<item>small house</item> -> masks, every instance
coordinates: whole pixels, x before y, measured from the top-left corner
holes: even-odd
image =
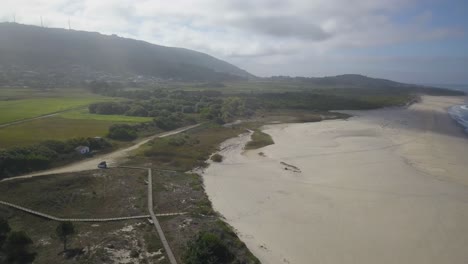
[[[75,148],[76,151],[83,155],[88,153],[90,152],[90,148],[87,146],[79,146]]]

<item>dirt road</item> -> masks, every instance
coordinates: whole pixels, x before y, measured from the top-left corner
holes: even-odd
[[[45,175],[72,172],[88,170],[92,170],[97,168],[97,164],[102,161],[106,161],[108,165],[112,166],[116,166],[118,162],[128,156],[131,151],[135,150],[144,144],[155,138],[161,138],[169,136],[183,132],[198,126],[200,125],[198,124],[190,126],[181,128],[171,131],[145,138],[131,146],[126,148],[120,149],[110,153],[100,156],[95,157],[61,167],[47,170],[39,172],[32,173],[20,176],[3,179],[2,181],[7,181],[24,178],[27,178]]]

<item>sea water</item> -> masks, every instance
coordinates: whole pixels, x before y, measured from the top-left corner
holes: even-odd
[[[464,127],[466,132],[468,133],[468,105],[456,105],[449,108],[449,111],[448,111],[451,117]]]
[[[460,125],[464,127],[465,130],[468,134],[468,101],[463,105],[456,105],[451,107],[448,112],[453,119],[457,121]],[[428,86],[445,88],[462,91],[466,93],[468,96],[468,84],[432,84]]]

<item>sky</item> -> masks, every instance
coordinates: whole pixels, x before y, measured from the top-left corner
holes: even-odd
[[[35,25],[42,25],[49,27],[68,28],[68,20],[72,29],[98,32],[143,40],[161,45],[187,48],[206,53],[234,64],[258,76],[286,75],[314,77],[353,73],[413,83],[452,84],[468,83],[468,15],[468,0],[168,0],[0,0],[0,20]]]

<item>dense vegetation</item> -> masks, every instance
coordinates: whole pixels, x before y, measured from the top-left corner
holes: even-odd
[[[373,109],[387,106],[404,105],[413,97],[409,94],[394,95],[384,93],[379,95],[365,94],[339,94],[341,93],[332,94],[326,91],[318,91],[314,93],[310,92],[295,92],[273,93],[266,93],[253,96],[244,96],[246,104],[249,108],[256,109],[264,108],[267,109],[292,109],[315,110],[320,110],[363,109]]]
[[[213,91],[189,91],[160,89],[131,91],[117,90],[110,90],[105,89],[95,91],[112,96],[123,96],[132,100],[121,102],[112,102],[94,103],[89,106],[90,113],[113,115],[117,114],[133,116],[153,117],[156,124],[159,128],[166,130],[177,128],[184,124],[195,122],[195,117],[211,120],[221,123],[227,122],[236,117],[245,117],[253,114],[253,110],[245,108],[245,99],[235,96],[226,96],[219,92]]]
[[[377,78],[373,78],[357,74],[345,74],[343,75],[324,77],[300,77],[278,76],[274,76],[269,78],[265,78],[265,80],[273,83],[279,83],[298,86],[300,87],[333,88],[354,88],[380,91],[384,91],[388,93],[421,93],[431,95],[446,95],[451,96],[464,95],[465,92],[440,88],[421,85],[409,84],[401,83],[389,80]]]
[[[197,119],[211,120],[220,124],[233,121],[237,118],[247,118],[253,116],[258,110],[298,109],[303,110],[322,111],[346,109],[371,109],[389,106],[404,105],[416,98],[412,93],[399,91],[355,89],[317,89],[308,91],[252,93],[222,93],[218,91],[204,90],[190,91],[182,90],[160,89],[131,90],[106,88],[92,90],[105,96],[116,96],[128,98],[128,101],[120,102],[114,102],[94,103],[89,106],[90,113],[103,114],[119,114],[135,116],[153,117],[157,126],[163,129],[172,129],[181,125],[177,121],[190,119],[193,121]]]
[[[110,143],[104,139],[100,138],[77,138],[65,141],[49,140],[27,147],[16,147],[4,150],[0,150],[0,178],[4,178],[12,176],[37,170],[41,170],[49,168],[54,165],[62,164],[71,160],[75,160],[80,158],[84,155],[78,153],[75,148],[79,146],[88,146],[91,151],[97,151],[107,149],[111,147]]]

